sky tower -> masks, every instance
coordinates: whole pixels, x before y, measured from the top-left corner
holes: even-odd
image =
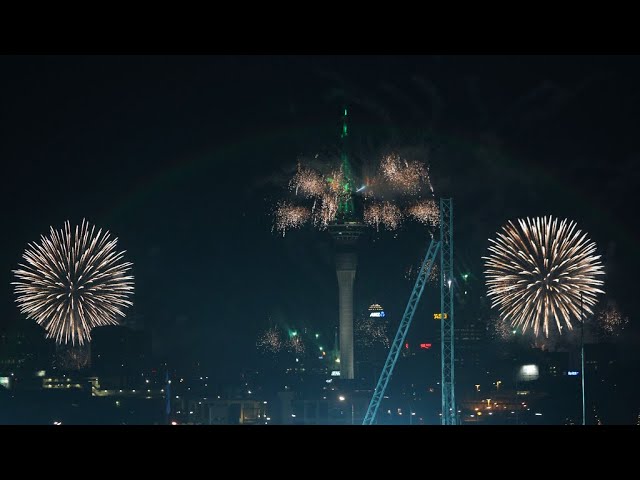
[[[337,185],[341,192],[337,215],[333,221],[328,225],[328,229],[334,240],[336,248],[336,269],[339,291],[339,324],[340,378],[345,379],[354,379],[353,306],[353,288],[357,265],[356,243],[366,227],[356,219],[354,212],[354,205],[352,193],[354,189],[354,181],[348,153],[348,144],[347,107],[343,111],[343,116],[340,136],[341,140],[341,152],[342,185]]]

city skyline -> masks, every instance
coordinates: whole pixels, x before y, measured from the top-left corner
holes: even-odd
[[[27,244],[68,220],[75,225],[84,220],[113,232],[132,267],[137,292],[127,316],[141,319],[153,338],[154,355],[177,365],[200,362],[218,379],[232,378],[261,361],[255,339],[272,324],[316,331],[332,345],[338,320],[337,283],[330,234],[302,228],[282,235],[274,231],[271,213],[302,157],[310,157],[337,147],[343,105],[349,105],[349,134],[357,158],[370,160],[386,149],[403,149],[406,155],[427,160],[436,198],[453,197],[456,206],[454,275],[466,275],[470,299],[457,299],[474,307],[461,307],[459,318],[491,320],[482,261],[491,239],[507,221],[549,215],[574,220],[596,245],[604,265],[605,294],[596,307],[604,309],[612,302],[629,321],[624,334],[614,339],[625,362],[637,366],[640,334],[632,282],[640,265],[634,242],[640,236],[631,205],[638,178],[635,130],[640,114],[639,57],[393,56],[342,57],[226,56],[17,56],[4,58],[2,127],[6,137],[0,148],[5,173],[2,191],[6,232],[1,241],[0,270],[5,271],[0,308],[1,330],[29,321],[20,314],[10,282]],[[358,248],[358,268],[354,285],[356,313],[372,303],[383,304],[394,333],[412,287],[405,273],[420,262],[430,242],[428,227],[408,223],[396,231],[371,231]],[[440,306],[435,287],[428,286],[413,324],[420,321],[423,341],[437,342],[433,315]]]

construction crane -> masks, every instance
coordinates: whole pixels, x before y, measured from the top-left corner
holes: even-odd
[[[423,261],[414,287],[404,313],[394,340],[391,347],[363,421],[363,425],[370,425],[374,423],[377,412],[392,374],[407,333],[428,278],[435,261],[440,245],[440,241],[432,240],[428,250]]]
[[[454,361],[454,290],[456,284],[453,274],[453,204],[452,199],[440,199],[440,224],[441,258],[440,279],[441,301],[441,370],[442,407],[441,425],[456,425],[458,420],[455,398]]]
[[[402,319],[363,421],[363,425],[372,425],[375,421],[377,412],[382,400],[396,363],[414,314],[439,250],[440,254],[440,290],[441,310],[440,308],[441,332],[442,415],[440,420],[443,425],[457,425],[457,413],[455,400],[454,377],[454,308],[453,301],[455,284],[453,274],[453,212],[452,199],[440,199],[440,241],[432,240],[424,259]]]

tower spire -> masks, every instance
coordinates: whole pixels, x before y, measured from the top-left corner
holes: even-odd
[[[343,141],[344,144],[345,140],[348,135],[348,123],[347,125],[348,111],[347,107],[345,104],[343,111],[343,120],[341,133],[340,137]]]
[[[349,159],[348,146],[347,142],[348,136],[348,109],[346,105],[342,108],[342,126],[340,132],[340,152],[342,175],[343,173],[342,185],[340,185],[341,193],[338,208],[338,213],[344,220],[351,219],[354,212],[354,208],[352,195],[354,184],[351,166]]]

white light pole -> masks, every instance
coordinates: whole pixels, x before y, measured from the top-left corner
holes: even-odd
[[[582,425],[586,425],[586,413],[585,390],[585,372],[584,349],[584,324],[583,305],[582,290],[580,293],[580,304],[581,326],[581,378],[582,400]]]

